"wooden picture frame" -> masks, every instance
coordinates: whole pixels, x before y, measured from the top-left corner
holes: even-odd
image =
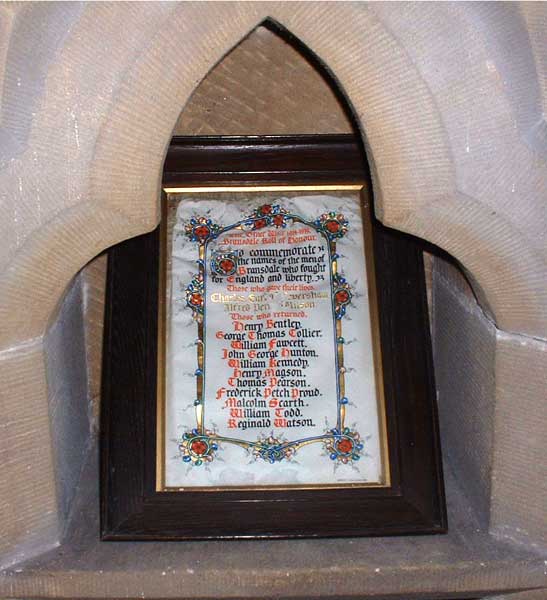
[[[372,219],[370,184],[361,148],[353,136],[301,136],[295,137],[231,138],[174,138],[165,163],[164,188],[243,189],[253,185],[255,190],[307,188],[361,189],[365,226],[373,243],[367,254],[372,275],[371,306],[378,316],[377,331],[381,369],[377,369],[385,418],[385,473],[378,485],[258,486],[205,490],[201,488],[167,491],[161,482],[162,461],[158,446],[162,433],[158,400],[161,396],[161,355],[161,299],[165,283],[160,265],[160,230],[118,244],[109,251],[101,422],[101,534],[103,540],[315,537],[446,532],[446,515],[421,241],[384,227]]]

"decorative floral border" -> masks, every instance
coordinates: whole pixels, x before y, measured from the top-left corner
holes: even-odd
[[[345,394],[344,340],[341,320],[352,300],[353,294],[351,287],[344,277],[338,273],[338,255],[336,251],[336,243],[347,234],[349,223],[343,214],[334,212],[324,213],[314,221],[309,221],[296,214],[292,214],[279,205],[266,203],[258,207],[247,217],[225,228],[204,216],[192,218],[184,227],[185,234],[189,240],[198,244],[198,271],[184,290],[187,307],[192,310],[193,316],[198,324],[196,383],[197,398],[194,402],[197,426],[183,435],[179,448],[183,461],[192,466],[206,465],[215,459],[221,443],[229,443],[241,446],[251,453],[256,460],[261,459],[270,464],[292,459],[300,447],[313,443],[322,443],[329,458],[339,464],[353,463],[361,458],[364,446],[359,433],[345,426],[346,407],[349,401]],[[337,389],[337,427],[325,431],[322,435],[290,441],[283,440],[272,436],[261,436],[255,441],[247,441],[218,435],[214,430],[205,429],[204,422],[205,331],[203,326],[205,306],[206,248],[210,241],[231,230],[255,231],[268,227],[283,228],[294,221],[313,228],[327,239],[331,269],[331,293],[336,335],[336,366],[338,374]],[[218,276],[227,276],[236,272],[238,252],[214,252],[210,262],[210,270]]]

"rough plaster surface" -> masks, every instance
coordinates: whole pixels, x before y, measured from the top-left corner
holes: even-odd
[[[276,589],[277,596],[296,594],[291,573],[297,571],[301,589],[334,595],[327,574],[350,571],[346,596],[439,592],[449,580],[453,591],[508,591],[543,585],[546,566],[537,557],[544,530],[537,528],[543,518],[537,465],[526,459],[541,441],[545,383],[537,373],[543,367],[547,334],[545,174],[545,5],[494,3],[391,4],[387,3],[104,3],[0,4],[1,146],[0,293],[0,355],[2,418],[0,490],[0,565],[12,564],[59,544],[66,524],[54,440],[59,423],[50,423],[45,363],[56,345],[42,335],[55,320],[61,298],[74,274],[104,247],[155,227],[162,160],[181,108],[210,67],[265,17],[274,17],[319,55],[343,87],[364,131],[374,178],[378,215],[385,223],[429,239],[454,255],[463,264],[496,328],[493,398],[472,385],[461,400],[468,423],[459,444],[480,444],[476,453],[455,450],[456,436],[447,434],[446,450],[459,464],[448,500],[459,505],[469,496],[470,514],[453,522],[451,536],[427,540],[388,540],[382,556],[390,577],[372,583],[377,573],[346,554],[349,541],[245,544],[236,553],[212,553],[221,563],[207,563],[213,594],[249,596],[259,580],[262,590]],[[90,515],[96,506],[83,503],[79,520],[91,524],[86,538],[70,537],[62,543],[55,577],[47,556],[40,577],[25,563],[1,578],[7,596],[99,597],[108,585],[118,597],[182,595],[194,585],[192,559],[218,545],[154,545],[143,571],[140,547],[99,545]],[[476,513],[480,530],[487,509],[492,531],[479,539],[465,536],[466,523]],[[72,577],[73,562],[63,553],[74,547],[82,552],[85,576]],[[480,405],[495,413],[482,432],[480,418],[472,432],[472,414]],[[372,540],[359,541],[358,556],[375,557],[382,549]],[[283,554],[279,568],[268,569],[272,547]],[[475,472],[479,483],[470,494],[465,476]],[[443,543],[459,539],[458,552],[443,552]],[[284,589],[272,587],[289,565]],[[489,438],[493,441],[486,466],[476,459],[488,450]],[[161,584],[176,564],[173,587]],[[80,406],[84,405],[82,384],[73,384]],[[491,349],[490,329],[482,328],[488,339],[475,346]],[[484,365],[472,369],[474,377],[488,373]],[[251,558],[254,568],[243,572],[240,565]],[[57,365],[68,373],[68,355]],[[195,596],[206,595],[201,578]],[[116,576],[102,578],[104,568]]]

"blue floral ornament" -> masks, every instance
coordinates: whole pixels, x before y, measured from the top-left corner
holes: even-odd
[[[248,219],[252,219],[253,229],[259,229],[266,226],[273,225],[278,228],[287,226],[287,210],[278,205],[264,204],[254,210],[252,215]]]
[[[353,295],[351,287],[348,283],[345,278],[339,275],[335,275],[332,282],[333,296],[335,304],[335,318],[340,319],[345,315],[347,306],[349,305],[352,299]]]
[[[185,234],[190,240],[201,244],[216,237],[222,228],[218,225],[213,223],[211,219],[202,216],[200,217],[193,217],[185,226]]]
[[[325,448],[331,460],[345,464],[360,460],[364,446],[358,432],[345,428],[341,431],[335,428],[328,432],[333,435],[327,439],[325,443]]]
[[[187,306],[192,310],[194,319],[199,321],[203,318],[204,310],[204,283],[202,274],[197,274],[192,279],[190,283],[186,288],[185,292],[186,302]]]
[[[215,454],[218,449],[218,445],[211,436],[213,432],[206,430],[204,434],[199,434],[195,429],[190,432],[185,433],[179,445],[179,449],[181,453],[183,462],[193,466],[200,466],[209,463],[215,458]]]
[[[348,232],[349,222],[341,213],[330,212],[322,214],[315,222],[315,225],[319,230],[323,231],[329,240],[334,241],[343,237]]]
[[[256,460],[259,458],[271,464],[273,464],[292,457],[296,451],[294,446],[283,445],[286,443],[272,436],[258,440],[253,446],[253,454]]]
[[[211,263],[211,268],[212,272],[219,276],[229,276],[235,274],[237,270],[238,258],[235,252],[227,252],[223,253],[215,253],[212,258]]]

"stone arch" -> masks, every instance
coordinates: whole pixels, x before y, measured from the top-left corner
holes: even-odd
[[[114,63],[116,84],[87,135],[90,142],[78,141],[79,160],[73,162],[73,177],[79,180],[71,193],[70,206],[58,206],[47,219],[46,228],[57,230],[64,243],[86,236],[79,252],[62,254],[60,245],[52,245],[52,236],[34,229],[30,237],[9,258],[10,268],[5,271],[0,316],[10,315],[6,344],[39,335],[61,292],[75,272],[102,247],[153,227],[158,220],[157,203],[162,160],[178,113],[198,82],[223,55],[265,18],[275,19],[315,52],[344,89],[362,128],[373,172],[378,216],[386,224],[426,238],[453,254],[468,269],[501,328],[540,336],[545,334],[545,260],[539,245],[528,238],[521,223],[515,223],[514,207],[493,208],[482,225],[488,248],[479,255],[462,236],[436,235],[434,205],[441,199],[450,202],[465,231],[465,220],[474,228],[476,215],[458,210],[457,194],[467,176],[455,156],[446,113],[427,73],[410,54],[402,27],[402,19],[385,7],[343,6],[334,11],[320,3],[312,7],[273,5],[221,5],[215,17],[202,18],[203,9],[193,4],[145,9],[149,22],[128,23],[128,28],[139,26],[141,35],[133,34],[119,46],[127,55]],[[107,6],[79,10],[61,50],[54,44],[47,79],[53,81],[61,68],[71,68],[74,86],[81,84],[90,95],[89,68],[94,46],[100,45],[101,25],[108,23],[108,34],[115,35],[115,26],[127,12],[122,8]],[[58,112],[58,100],[46,102],[36,119],[41,125],[27,145],[60,144],[50,155],[44,170],[63,172],[64,162],[74,145],[70,137],[64,141],[51,136],[51,124],[60,123],[59,134],[74,127],[67,104],[68,121],[60,122],[47,112]],[[503,281],[484,274],[496,272],[495,257],[514,244],[526,251],[511,254],[511,270],[517,281]],[[440,16],[456,19],[471,34],[479,28],[469,23],[473,10],[452,7],[431,9]],[[37,290],[31,282],[53,268],[56,272]],[[114,216],[107,229],[119,223],[118,233],[104,231],[106,217],[99,216],[104,210]],[[28,320],[28,306],[21,315],[20,294],[30,298],[33,318]],[[427,214],[429,226],[423,229],[412,215],[418,210]],[[28,211],[37,210],[35,198],[24,199]],[[50,261],[44,243],[56,254],[56,265]],[[478,194],[471,194],[479,204],[493,205]],[[32,11],[22,10],[19,18],[32,18]],[[22,159],[22,170],[32,166]],[[81,93],[82,104],[91,100]],[[517,303],[522,308],[516,313],[512,310]],[[219,22],[230,24],[219,30]],[[504,299],[511,295],[510,306]]]
[[[69,281],[87,261],[111,244],[154,228],[159,218],[157,205],[163,158],[180,109],[208,70],[243,37],[267,17],[279,22],[322,60],[347,95],[362,130],[373,174],[378,216],[387,225],[424,237],[449,251],[466,267],[489,306],[499,328],[538,338],[547,337],[547,300],[542,190],[545,165],[544,120],[540,109],[545,100],[545,82],[538,80],[542,37],[529,28],[542,25],[530,8],[500,5],[442,4],[429,6],[352,3],[280,3],[193,3],[97,4],[0,7],[5,20],[4,70],[2,121],[12,125],[16,140],[6,146],[0,184],[6,195],[0,233],[2,240],[0,295],[0,372],[4,374],[8,393],[5,415],[14,424],[1,441],[12,458],[1,482],[9,490],[6,516],[0,517],[4,533],[0,548],[14,562],[22,552],[39,552],[60,542],[65,515],[58,507],[44,359],[45,346],[41,338]],[[36,51],[45,53],[40,72],[26,89],[29,101],[9,92],[17,86],[17,73],[32,71],[32,57],[22,51],[30,31],[39,32],[35,10],[55,11],[47,43],[38,41]],[[494,524],[535,527],[542,520],[539,503],[527,516],[511,515],[510,491],[497,491]],[[516,378],[522,379],[528,361],[537,364],[544,345],[526,337],[526,351],[535,358],[511,363]],[[516,416],[505,409],[512,398],[505,381],[496,426],[502,430]],[[501,349],[494,369],[502,369],[514,353],[512,336],[504,334],[497,342]],[[502,68],[514,57],[501,53],[494,42],[507,35],[518,48],[511,68]],[[523,109],[522,87],[531,80],[537,93]],[[499,480],[506,472],[507,454],[493,454]],[[521,451],[534,421],[512,443]],[[38,489],[28,492],[28,477]],[[36,453],[36,439],[46,451]]]

